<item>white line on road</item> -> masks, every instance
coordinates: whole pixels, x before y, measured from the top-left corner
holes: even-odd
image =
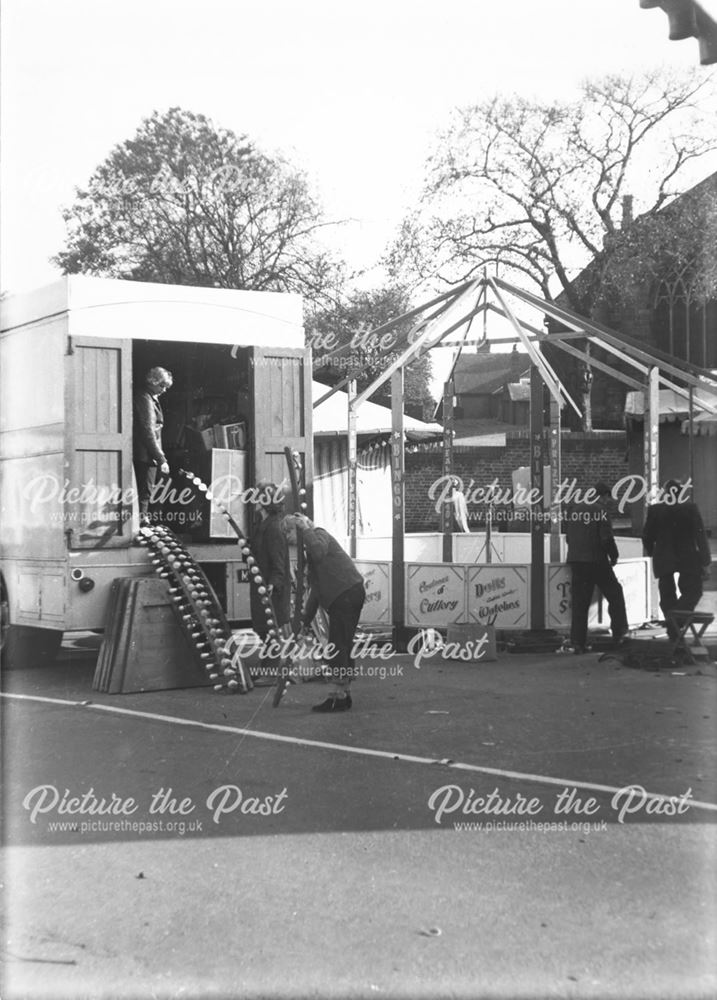
[[[571,787],[614,794],[622,790],[618,787],[576,780],[488,767],[444,759],[432,758],[301,738],[184,718],[163,715],[96,703],[10,693],[0,693],[2,698],[87,709],[211,731],[244,736],[318,749],[331,750],[358,755],[419,764],[440,765],[453,769],[542,784]],[[693,808],[717,812],[717,804],[690,799],[689,806]],[[672,797],[662,793],[647,792],[645,800],[662,800]]]

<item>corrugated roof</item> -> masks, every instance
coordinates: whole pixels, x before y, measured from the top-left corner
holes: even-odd
[[[462,447],[475,447],[496,446],[505,447],[507,433],[517,429],[514,424],[488,417],[458,420],[454,424],[454,445]]]
[[[521,383],[509,383],[507,387],[508,389],[509,397],[512,402],[517,402],[530,401],[530,385],[525,383],[519,382]]]
[[[457,395],[478,392],[484,393],[491,392],[502,385],[509,379],[514,380],[530,367],[530,360],[527,354],[517,351],[509,353],[496,353],[482,352],[475,354],[462,354],[458,360],[454,374],[455,391]]]

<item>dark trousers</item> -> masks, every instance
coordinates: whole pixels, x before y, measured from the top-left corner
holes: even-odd
[[[703,593],[703,587],[702,574],[700,570],[688,570],[679,572],[677,585],[681,594],[678,598],[674,574],[665,575],[658,578],[658,587],[661,609],[666,621],[668,634],[672,638],[676,639],[678,634],[668,617],[668,613],[673,610],[692,611],[698,603]]]
[[[337,597],[326,610],[329,618],[328,641],[334,651],[327,659],[334,681],[348,683],[355,674],[355,665],[351,653],[358,624],[366,595],[363,582],[358,582]]]
[[[133,463],[136,477],[140,519],[146,519],[148,515],[150,497],[157,480],[158,467],[156,465],[136,460]]]
[[[253,583],[250,590],[252,626],[257,635],[264,641],[268,636],[270,630],[266,620],[266,612]],[[272,595],[272,606],[277,626],[283,635],[286,631],[285,627],[290,622],[290,610],[283,599],[281,591],[274,591]]]
[[[597,586],[607,602],[612,635],[618,637],[628,632],[628,626],[623,589],[616,577],[613,569],[608,561],[599,563],[591,562],[575,562],[571,563],[572,573],[572,602],[571,643],[582,647],[586,644],[588,615],[594,589]]]

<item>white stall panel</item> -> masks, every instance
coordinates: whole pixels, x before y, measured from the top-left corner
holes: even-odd
[[[527,533],[503,533],[504,547],[504,558],[507,563],[512,564],[530,564],[531,560],[531,534]]]
[[[641,538],[619,536],[615,538],[621,561],[625,560],[640,559],[644,558],[644,550]]]
[[[628,622],[633,627],[641,625],[652,617],[649,560],[645,559],[619,561],[615,568],[616,575],[623,588],[625,599]],[[571,588],[571,567],[564,564],[553,564],[546,567],[546,625],[550,628],[570,628],[572,605]],[[593,597],[588,618],[588,627],[600,626],[609,627],[609,617],[606,604],[596,587]]]
[[[468,570],[468,620],[482,625],[493,624],[498,628],[527,628],[530,624],[529,594],[530,568],[526,565],[519,566],[502,564],[498,566],[475,567]]]
[[[425,563],[442,560],[442,534],[433,532],[429,533],[405,534],[404,539],[404,562]],[[357,537],[357,557],[364,560],[375,561],[392,560],[392,538],[388,536],[380,536],[372,537]]]
[[[530,564],[531,559],[531,536],[529,532],[493,532],[491,540],[492,562],[504,561],[514,565]],[[441,533],[405,534],[404,549],[406,562],[425,562],[442,561],[443,537]],[[467,565],[485,562],[485,531],[468,533],[457,533],[453,535],[453,558],[455,563]],[[390,561],[392,554],[392,540],[390,536],[358,536],[357,541],[357,558],[372,561]],[[621,560],[641,558],[643,554],[641,539],[632,537],[617,537],[617,543]],[[551,535],[547,530],[544,536],[544,556],[547,564],[550,556]],[[567,553],[565,535],[560,535],[561,559],[565,560]],[[349,539],[337,536],[348,552]]]
[[[652,594],[650,560],[646,558],[620,560],[615,567],[615,573],[623,588],[625,598],[628,622],[632,626],[639,626],[652,618],[651,595]]]
[[[392,551],[392,539],[388,537],[357,536],[356,541],[356,548],[357,558],[367,561],[383,561],[391,559]],[[349,551],[350,540],[347,538],[346,543],[344,547],[347,552]]]
[[[572,597],[571,592],[571,570],[569,566],[562,564],[552,564],[545,567],[546,589],[546,628],[569,628],[571,620]]]
[[[478,532],[469,534],[454,534],[453,539],[453,553],[455,562],[468,564],[483,563],[487,562],[486,539],[486,532]],[[494,532],[491,537],[491,562],[496,563],[503,561],[504,546],[503,535]]]
[[[424,626],[443,627],[465,621],[466,600],[465,585],[466,568],[442,564],[421,564],[406,566],[406,625],[411,626]]]
[[[518,564],[530,564],[532,556],[531,545],[531,536],[529,532],[517,533],[503,533],[504,545],[504,558],[507,563]],[[549,562],[551,538],[549,531],[543,535],[544,549],[544,561]],[[561,535],[560,546],[561,559],[565,559],[566,549],[565,537]]]
[[[366,590],[366,598],[361,617],[361,622],[365,624],[373,624],[390,625],[392,620],[391,606],[391,564],[387,562],[356,561],[356,567],[363,577]]]
[[[419,563],[441,562],[442,556],[443,535],[439,533],[426,533],[424,534],[406,534],[405,539],[405,561]]]

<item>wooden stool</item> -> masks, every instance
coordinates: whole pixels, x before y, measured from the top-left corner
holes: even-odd
[[[701,641],[705,631],[714,620],[714,615],[710,613],[694,611],[673,610],[668,613],[668,617],[679,634],[673,644],[672,651],[673,655],[679,652],[686,654],[690,662],[694,663],[698,660],[709,660],[710,656],[708,651]],[[690,631],[693,637],[691,643],[686,642]]]

